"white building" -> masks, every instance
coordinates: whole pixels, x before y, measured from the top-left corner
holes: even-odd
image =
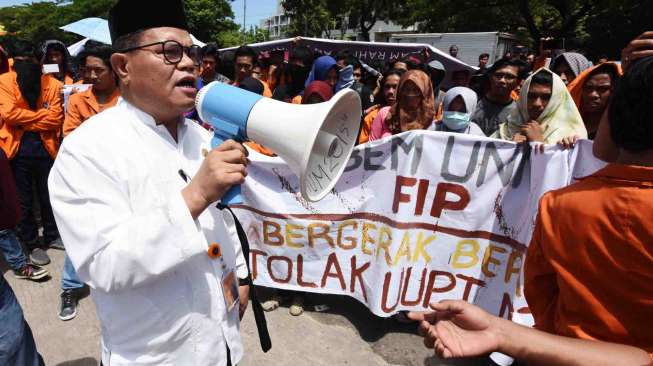
[[[284,14],[284,10],[281,4],[281,0],[277,0],[277,6],[275,14],[267,18],[262,19],[260,22],[260,29],[268,30],[269,34],[269,39],[272,40],[287,38],[285,33],[285,29],[290,23],[290,18]]]
[[[281,0],[277,0],[277,6],[275,14],[260,21],[260,28],[269,31],[269,39],[272,40],[287,38],[290,36],[284,30],[289,26],[291,19],[285,14]],[[377,42],[388,42],[392,34],[409,33],[415,33],[417,29],[415,25],[405,28],[391,22],[377,21],[369,32],[370,41]],[[362,35],[356,28],[356,24],[347,24],[348,20],[343,18],[336,28],[322,34],[322,38],[353,40],[362,40]]]

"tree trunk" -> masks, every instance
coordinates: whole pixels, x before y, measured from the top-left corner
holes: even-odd
[[[531,36],[535,42],[535,44],[539,44],[540,37],[542,39],[542,34],[535,23],[535,21],[529,7],[529,0],[519,0],[518,6],[520,13],[525,22],[529,32]]]

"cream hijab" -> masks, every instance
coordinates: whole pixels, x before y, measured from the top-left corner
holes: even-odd
[[[539,72],[547,72],[551,74],[552,78],[552,93],[551,98],[547,106],[537,119],[543,131],[544,139],[544,143],[549,144],[554,144],[566,137],[575,135],[582,139],[587,139],[587,132],[581,116],[574,102],[563,81],[556,74],[545,68],[541,68],[526,79],[521,89],[517,106],[514,112],[508,116],[508,121],[500,125],[498,131],[491,136],[505,140],[512,140],[514,135],[521,132],[521,126],[530,121],[527,105],[529,91],[532,77]]]

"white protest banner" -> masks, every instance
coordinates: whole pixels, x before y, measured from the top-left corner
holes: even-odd
[[[403,59],[408,56],[415,56],[421,59],[425,57],[428,61],[437,60],[442,63],[447,71],[447,75],[444,82],[446,86],[450,85],[452,71],[467,70],[473,73],[478,69],[428,44],[407,43],[373,42],[337,40],[303,37],[292,38],[249,44],[253,48],[258,52],[268,52],[276,50],[287,51],[299,45],[304,45],[321,55],[334,55],[339,51],[346,49],[351,51],[355,57],[366,63],[376,61],[389,62],[393,60]],[[221,52],[234,50],[238,47],[222,48]]]
[[[532,231],[539,198],[546,191],[568,185],[578,174],[587,175],[604,165],[591,156],[591,143],[583,142],[570,152],[551,147],[536,155],[528,145],[458,134],[420,131],[401,134],[357,147],[348,164],[347,170],[333,191],[322,201],[315,203],[305,201],[300,197],[298,179],[280,158],[272,158],[252,153],[249,175],[243,188],[245,204],[234,206],[251,244],[251,269],[255,284],[284,289],[352,296],[368,306],[375,315],[386,316],[401,310],[427,310],[429,302],[445,299],[463,299],[479,305],[494,314],[506,317],[529,312],[521,290],[524,257]]]

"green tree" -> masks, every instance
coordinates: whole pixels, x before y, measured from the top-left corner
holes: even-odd
[[[204,42],[217,42],[222,44],[225,37],[222,33],[238,32],[239,26],[233,21],[234,15],[228,0],[185,0],[186,9],[189,26],[192,34],[196,37]]]
[[[355,26],[364,41],[370,41],[369,33],[376,23],[378,21],[384,21],[389,20],[392,11],[399,2],[391,0],[349,0],[344,2],[344,8],[340,11],[345,11],[350,19],[350,24]]]
[[[536,46],[539,39],[544,36],[564,37],[570,40],[572,46],[581,43],[586,35],[583,31],[584,23],[588,16],[597,9],[605,5],[607,0],[461,0],[453,2],[446,0],[408,0],[390,14],[392,19],[404,25],[419,24],[419,30],[429,32],[494,31],[502,31],[515,33],[519,35],[532,46]]]
[[[13,34],[18,37],[29,39],[38,43],[48,39],[59,39],[68,45],[82,38],[74,34],[62,31],[59,27],[87,17],[98,17],[107,19],[110,9],[118,0],[75,0],[69,1],[59,0],[55,2],[38,2],[24,5],[0,8],[0,22],[8,33]],[[199,39],[208,42],[215,41],[221,39],[221,33],[227,33],[238,29],[238,25],[233,22],[233,13],[230,6],[230,0],[185,0],[188,21],[191,32]]]
[[[321,37],[324,33],[329,38],[333,30],[340,29],[342,34],[348,28],[356,29],[363,40],[369,40],[369,33],[377,21],[386,21],[390,19],[390,14],[401,1],[395,0],[284,0],[282,4],[286,14],[291,17],[291,24],[289,28],[289,35],[296,36]]]
[[[651,19],[653,19],[653,2],[649,0],[611,0],[606,2],[605,6],[597,9],[589,15],[585,23],[584,31],[588,34],[585,50],[586,48],[588,55],[595,59],[600,56],[605,55],[614,60],[620,59],[620,52],[631,40],[645,31],[651,29]]]
[[[234,30],[226,32],[221,33],[218,40],[221,46],[224,47],[240,46],[240,45],[256,43],[267,41],[269,38],[269,34],[268,30],[262,29],[258,27],[252,27],[249,31],[245,32],[241,30]]]
[[[334,15],[327,6],[328,0],[283,0],[282,5],[286,15],[290,17],[291,21],[286,31],[288,36],[322,37],[322,34],[329,31]],[[338,3],[341,1],[335,0],[331,3]]]

